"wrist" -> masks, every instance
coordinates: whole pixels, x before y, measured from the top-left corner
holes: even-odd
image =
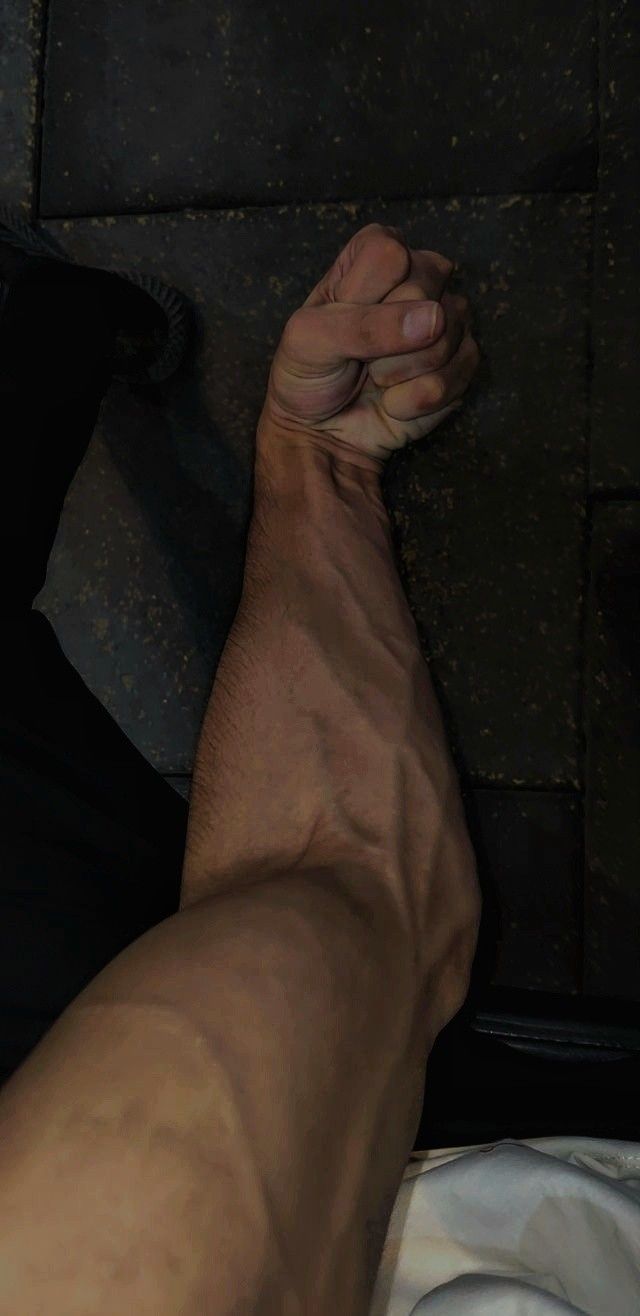
[[[257,428],[257,454],[267,454],[276,459],[289,457],[292,464],[296,461],[296,454],[300,454],[296,469],[300,469],[305,460],[319,469],[343,469],[355,472],[361,471],[379,481],[385,466],[384,460],[358,449],[334,436],[312,427],[306,428],[287,425],[265,418],[263,413]],[[311,462],[312,453],[318,454],[325,462]]]
[[[365,511],[368,507],[386,522],[388,518],[381,491],[381,472],[383,463],[358,454],[346,457],[323,438],[307,431],[285,431],[272,425],[261,424],[257,430],[255,465],[254,510],[258,510],[263,502],[272,509],[276,506],[286,509],[287,515],[307,522],[336,514],[336,506],[342,504]]]

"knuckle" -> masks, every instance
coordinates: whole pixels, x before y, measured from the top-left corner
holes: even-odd
[[[360,230],[358,237],[376,238],[378,247],[384,252],[397,252],[399,248],[408,256],[402,230],[378,223],[371,223]]]
[[[295,342],[300,330],[301,320],[301,315],[303,308],[297,308],[286,322],[282,336],[282,342],[286,345]]]
[[[434,375],[426,379],[424,386],[424,399],[427,406],[437,405],[443,401],[446,393],[446,386],[444,381],[441,376]]]
[[[385,299],[385,301],[395,301],[401,303],[405,303],[412,300],[421,301],[426,300],[426,295],[421,285],[416,280],[406,279],[399,288],[392,289]]]
[[[436,253],[440,262],[442,273],[447,275],[447,277],[452,273],[455,267],[455,262],[443,254],[441,253]]]
[[[391,235],[387,235],[385,241],[380,243],[382,250],[382,257],[386,256],[388,260],[392,260],[396,279],[405,280],[411,269],[411,255],[406,246],[401,240]],[[422,293],[417,294],[422,297]],[[405,286],[403,283],[403,292]]]
[[[378,321],[375,315],[377,307],[373,307],[364,311],[360,321],[360,338],[365,348],[375,348],[377,336]]]
[[[446,293],[443,300],[445,305],[448,321],[451,325],[466,327],[469,321],[470,315],[470,306],[469,299],[462,294],[452,293]]]
[[[427,349],[425,356],[425,368],[431,367],[432,368],[440,369],[447,364],[452,353],[452,349],[447,335],[443,335],[431,348]]]
[[[369,364],[369,373],[374,383],[377,387],[387,388],[403,382],[406,378],[406,374],[403,366],[394,363],[394,358],[383,358]]]
[[[378,235],[382,230],[382,226],[378,223],[373,222],[361,227],[355,232],[350,239],[348,246],[354,243],[358,245],[375,235]]]
[[[405,242],[403,230],[399,227],[387,225],[388,226],[381,225],[380,227],[382,231],[392,239],[395,244],[399,242],[405,245]]]

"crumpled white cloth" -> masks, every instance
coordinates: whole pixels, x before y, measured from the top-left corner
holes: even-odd
[[[407,1166],[392,1212],[369,1316],[640,1316],[640,1143],[590,1138],[549,1137],[523,1140],[504,1140],[479,1147],[417,1153]]]

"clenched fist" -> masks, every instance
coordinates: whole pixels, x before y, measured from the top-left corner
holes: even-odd
[[[271,367],[267,394],[258,429],[258,438],[298,443],[305,437],[345,458],[378,470],[395,450],[430,433],[455,409],[477,370],[481,353],[471,333],[468,299],[444,291],[454,267],[451,261],[437,252],[408,249],[401,230],[373,223],[356,233],[298,311],[289,319]]]

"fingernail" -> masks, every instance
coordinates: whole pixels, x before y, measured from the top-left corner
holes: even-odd
[[[409,341],[417,342],[433,334],[436,324],[438,309],[437,305],[423,306],[412,309],[405,315],[403,326],[405,336]]]

